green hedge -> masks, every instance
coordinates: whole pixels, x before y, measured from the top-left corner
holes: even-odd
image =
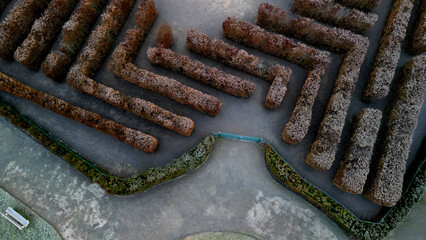
[[[311,184],[303,179],[290,165],[286,163],[270,145],[265,144],[265,159],[268,169],[275,179],[287,187],[300,195],[323,211],[345,231],[350,235],[358,239],[375,240],[384,238],[403,220],[415,203],[417,203],[421,198],[425,189],[426,181],[426,168],[425,159],[423,156],[418,162],[417,169],[419,169],[408,189],[395,207],[391,208],[386,217],[379,223],[368,222],[358,219],[355,215]]]
[[[188,152],[184,154],[167,165],[155,168],[151,168],[147,170],[128,178],[122,178],[110,175],[105,171],[97,167],[89,160],[84,158],[80,155],[72,150],[63,143],[59,141],[18,113],[9,105],[0,101],[0,115],[7,119],[13,124],[31,136],[50,151],[64,160],[77,170],[89,178],[93,182],[97,183],[110,194],[121,195],[127,195],[132,194],[146,190],[158,184],[166,182],[186,174],[200,166],[207,158],[214,144],[214,136],[208,136]]]

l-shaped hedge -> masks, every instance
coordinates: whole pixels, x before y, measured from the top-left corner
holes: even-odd
[[[372,240],[383,239],[405,218],[409,211],[421,198],[425,189],[426,183],[426,159],[424,153],[419,153],[421,155],[413,168],[415,169],[413,176],[408,182],[411,182],[397,205],[390,209],[386,216],[380,222],[370,222],[361,220],[330,197],[302,178],[289,164],[285,162],[273,148],[269,144],[265,144],[265,159],[268,169],[275,179],[282,184],[306,199],[317,207],[330,217],[334,221],[345,231],[350,235],[358,239]]]

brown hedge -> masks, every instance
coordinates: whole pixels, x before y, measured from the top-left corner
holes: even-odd
[[[130,128],[126,127],[115,122],[101,117],[99,115],[72,105],[60,99],[29,87],[2,73],[0,73],[0,90],[27,100],[32,102],[40,106],[48,109],[65,117],[75,120],[99,131],[114,137],[136,148],[146,152],[152,152],[156,150],[158,143],[157,139],[152,136]]]

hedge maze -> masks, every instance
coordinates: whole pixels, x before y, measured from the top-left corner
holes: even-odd
[[[308,164],[318,169],[325,170],[329,169],[335,160],[335,156],[343,128],[346,122],[347,111],[349,107],[354,89],[357,82],[361,66],[367,51],[369,43],[368,39],[343,29],[328,27],[321,24],[312,19],[296,16],[291,16],[285,11],[267,3],[262,3],[259,8],[257,24],[265,28],[301,39],[311,44],[326,48],[332,51],[345,54],[344,58],[329,101],[326,111],[311,149],[306,159]],[[294,111],[283,132],[283,139],[288,137],[292,125],[297,124],[300,118],[294,117]],[[303,98],[300,102],[304,102]]]
[[[283,140],[289,143],[294,144],[299,143],[305,136],[311,123],[312,113],[312,107],[320,85],[321,78],[325,71],[326,67],[330,61],[330,53],[326,51],[322,51],[306,45],[302,43],[294,41],[281,35],[268,32],[260,27],[247,22],[232,18],[228,18],[223,24],[223,31],[226,38],[245,45],[286,60],[299,65],[307,69],[308,73],[295,107],[283,133]]]
[[[195,30],[190,30],[187,34],[187,46],[191,51],[213,60],[218,61],[229,66],[266,80],[267,81],[272,82],[272,84],[265,99],[264,106],[269,109],[276,109],[281,103],[287,90],[287,85],[290,80],[292,70],[286,67],[277,64],[275,65],[262,60],[255,56],[250,54],[243,50],[217,39],[213,40],[208,37],[208,35],[199,32]]]
[[[413,0],[394,0],[383,31],[362,98],[368,104],[391,95],[387,110],[383,112],[368,106],[361,111],[353,124],[346,148],[333,182],[339,188],[353,194],[363,194],[377,204],[389,207],[395,206],[379,224],[362,221],[353,214],[297,174],[269,145],[265,146],[267,167],[276,179],[321,209],[351,235],[361,239],[377,239],[385,237],[406,214],[411,206],[420,198],[425,181],[424,161],[419,165],[411,187],[404,191],[405,167],[413,136],[424,99],[426,63],[425,56],[414,57],[406,63],[395,83],[394,91],[391,86],[397,71],[397,67],[412,11],[416,5]],[[230,16],[222,23],[224,38],[298,65],[307,70],[307,74],[292,112],[281,133],[281,139],[290,144],[298,144],[305,138],[311,125],[313,108],[321,83],[321,79],[331,62],[331,52],[341,54],[343,59],[323,116],[305,160],[307,164],[318,170],[329,170],[336,161],[336,154],[341,141],[353,95],[370,43],[369,39],[362,35],[376,23],[378,16],[370,12],[380,4],[381,0],[295,0],[290,13],[265,2],[259,6],[256,25]],[[46,76],[56,81],[66,79],[68,84],[82,92],[184,136],[190,136],[196,126],[192,119],[174,113],[142,98],[131,96],[94,80],[108,55],[133,8],[135,0],[18,0],[0,24],[0,58],[15,60],[31,70],[37,71],[40,67]],[[137,10],[133,26],[113,51],[108,66],[109,71],[123,80],[166,97],[209,116],[215,117],[222,108],[222,100],[173,79],[135,66],[135,59],[158,14],[153,0],[142,0]],[[150,169],[127,179],[111,176],[48,135],[6,105],[0,103],[0,114],[31,135],[93,181],[98,183],[109,193],[121,195],[135,193],[183,175],[200,166],[206,159],[214,142],[214,137],[209,136],[189,152],[165,166]],[[284,100],[292,73],[291,69],[278,64],[273,64],[219,39],[211,39],[208,35],[193,29],[187,32],[186,43],[190,51],[270,82],[270,87],[264,101],[264,108],[276,111]],[[116,138],[142,151],[155,152],[159,141],[156,137],[122,125],[30,87],[0,72],[0,90],[22,98]],[[249,98],[255,90],[255,84],[205,64],[172,50],[173,36],[171,27],[163,23],[157,34],[156,46],[149,48],[146,54],[150,62],[238,98]],[[423,54],[426,50],[426,4],[424,0],[419,5],[412,38],[407,40],[411,54]],[[0,1],[0,14],[11,1]],[[60,45],[51,47],[58,37]],[[371,168],[373,162],[377,162],[377,168]]]
[[[350,145],[345,151],[345,155],[333,183],[346,191],[359,194],[364,193],[368,198],[381,205],[388,206],[394,206],[401,197],[405,169],[405,165],[412,139],[412,134],[417,125],[418,111],[422,107],[425,81],[424,56],[415,58],[408,62],[402,71],[405,77],[402,84],[394,94],[396,99],[391,105],[383,124],[381,124],[381,113],[374,109],[364,110],[358,118]],[[294,15],[267,3],[260,4],[258,13],[257,24],[262,27],[300,39],[319,47],[323,47],[331,51],[345,54],[338,78],[335,83],[326,111],[311,149],[306,158],[306,162],[315,168],[322,170],[329,170],[335,160],[336,150],[341,138],[342,129],[346,123],[346,116],[357,81],[360,69],[365,57],[369,43],[367,38],[347,30],[348,29],[359,33],[364,31],[360,28],[356,29],[335,18],[337,11],[339,17],[344,16],[348,10],[333,1],[309,0],[296,0],[292,11],[315,19]],[[398,1],[394,3],[379,44],[379,49],[367,85],[364,98],[369,101],[384,97],[388,94],[390,84],[393,79],[401,48],[401,44],[405,37],[409,17],[413,6],[412,1]],[[372,183],[366,183],[369,172],[373,150],[382,157],[379,161],[379,166]],[[377,149],[375,142],[381,125],[388,133],[382,148]],[[373,6],[380,1],[351,1],[352,6],[356,4],[358,8],[372,10],[366,7],[368,2]],[[323,21],[332,25],[342,24],[342,28],[328,27],[315,20]],[[359,23],[358,27],[365,23],[365,18],[358,18],[355,22]],[[421,5],[419,21],[421,26],[423,9]],[[391,140],[394,136],[398,136],[398,141]],[[286,133],[286,127],[283,133],[283,140]],[[368,116],[372,114],[378,115],[374,117]],[[405,146],[403,151],[399,145]],[[350,1],[339,1],[345,3]]]
[[[152,1],[148,1],[152,4],[141,5],[137,14],[135,27],[128,32],[124,41],[113,51],[112,60],[109,64],[110,71],[121,78],[138,86],[152,91],[172,99],[179,103],[189,106],[203,113],[213,116],[218,114],[222,105],[219,99],[213,96],[205,94],[197,90],[187,86],[173,79],[163,76],[158,75],[154,73],[137,67],[132,63],[139,49],[143,42],[144,38],[154,21],[157,14],[155,7]]]

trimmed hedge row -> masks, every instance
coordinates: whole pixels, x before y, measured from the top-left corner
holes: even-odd
[[[97,167],[89,160],[84,158],[80,155],[69,148],[64,143],[60,142],[41,129],[37,127],[24,117],[20,115],[9,105],[0,100],[0,116],[6,118],[13,124],[31,136],[37,141],[56,155],[62,158],[73,167],[90,179],[91,182],[98,183],[108,193],[118,195],[127,195],[132,194],[146,190],[158,184],[166,182],[186,174],[200,166],[207,158],[214,144],[215,138],[212,136],[208,136],[193,148],[167,165],[155,168],[150,168],[147,170],[128,178],[122,178],[110,175],[105,171]]]
[[[374,239],[383,239],[405,218],[409,211],[421,198],[425,189],[426,181],[426,165],[424,155],[419,161],[417,167],[419,170],[414,177],[413,181],[405,193],[396,206],[390,209],[388,214],[379,224],[371,222],[363,221],[358,218],[352,213],[324,193],[302,178],[290,165],[286,163],[270,145],[265,144],[265,159],[267,167],[271,174],[277,181],[303,197],[321,210],[340,226],[346,232],[350,235],[358,239],[363,239],[367,240]]]

